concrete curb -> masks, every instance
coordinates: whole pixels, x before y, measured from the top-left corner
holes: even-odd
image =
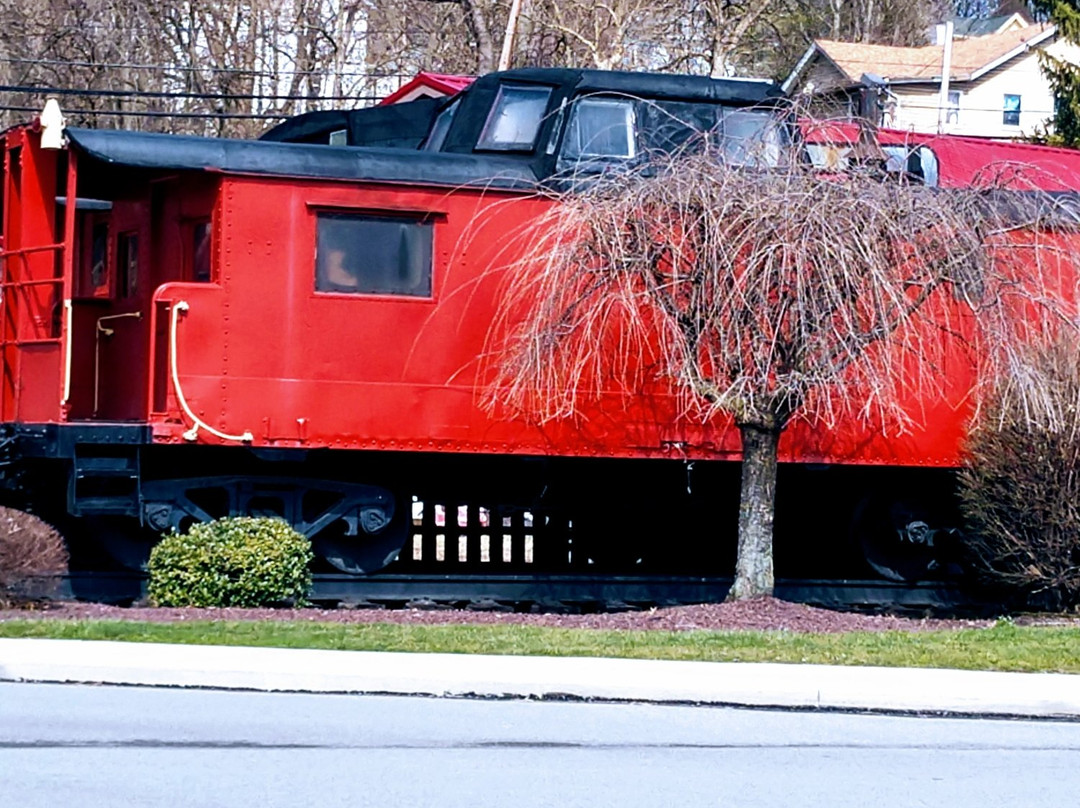
[[[1080,718],[1080,675],[982,672],[936,669],[884,668],[746,663],[679,662],[601,658],[536,657],[303,650],[68,640],[0,639],[0,681],[70,682],[330,693],[374,693],[536,698],[553,697],[669,703],[674,702],[748,706]]]

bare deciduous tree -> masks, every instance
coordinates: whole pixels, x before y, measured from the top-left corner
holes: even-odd
[[[705,23],[707,50],[709,61],[709,75],[715,78],[736,75],[736,51],[747,39],[761,18],[773,9],[774,0],[699,0]]]
[[[1069,252],[1031,223],[1047,214],[1052,201],[1036,192],[1001,202],[987,187],[940,192],[886,177],[881,165],[827,177],[768,148],[756,153],[730,140],[725,154],[711,149],[653,160],[648,166],[562,196],[533,227],[524,258],[513,267],[502,318],[493,329],[498,368],[490,404],[539,421],[572,416],[614,388],[633,395],[653,373],[669,381],[688,415],[735,425],[741,435],[743,466],[737,570],[732,599],[770,593],[773,587],[772,532],[778,443],[791,421],[803,419],[828,428],[845,419],[865,422],[868,429],[912,429],[919,419],[918,405],[965,381],[946,378],[943,369],[961,346],[985,369],[1018,364],[1018,346],[1067,322],[1062,284],[1076,279]]]
[[[685,13],[685,5],[679,1],[615,0],[599,4],[582,0],[540,0],[526,7],[531,35],[560,41],[561,47],[554,56],[569,66],[588,66],[600,69],[656,69],[659,65],[650,63],[650,58],[658,47],[671,47],[673,30],[677,20]]]
[[[400,83],[399,77],[388,86],[378,86],[384,65],[368,61],[368,9],[362,0],[232,0],[220,3],[107,0],[93,2],[29,0],[0,12],[0,76],[7,85],[66,89],[61,101],[73,123],[103,127],[136,127],[147,130],[252,136],[282,117],[329,105],[346,107],[353,96],[367,104],[374,93],[386,94]],[[16,122],[42,106],[46,92],[29,92],[7,95],[8,122]]]

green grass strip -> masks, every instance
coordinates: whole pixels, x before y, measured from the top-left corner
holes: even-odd
[[[445,653],[615,657],[678,660],[804,663],[1080,673],[1080,628],[1020,627],[1002,621],[990,628],[940,632],[901,632],[822,634],[694,631],[681,632],[568,629],[499,625],[430,625],[199,621],[172,623],[143,623],[124,621],[31,619],[0,620],[0,637],[74,639],[347,650]]]

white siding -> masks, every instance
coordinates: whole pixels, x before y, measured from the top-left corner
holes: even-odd
[[[945,133],[1003,139],[1009,139],[1032,135],[1037,128],[1044,127],[1052,114],[1053,100],[1049,85],[1041,73],[1037,52],[1030,52],[1013,60],[983,76],[977,82],[952,82],[949,90],[961,92],[959,111],[954,122],[947,123],[943,128]],[[915,85],[898,84],[891,88],[899,100],[898,111],[891,127],[935,134],[938,129],[939,88],[935,84]],[[1004,103],[1006,95],[1018,95],[1021,99],[1020,123],[1016,126],[1004,124]],[[1055,42],[1049,49],[1052,54],[1080,63],[1080,49]]]
[[[894,85],[891,89],[897,99],[894,116],[891,121],[887,118],[884,123],[886,127],[919,132],[936,133],[938,117],[938,89],[919,86]]]
[[[947,128],[946,132],[997,138],[1014,138],[1033,134],[1038,127],[1044,126],[1053,113],[1053,99],[1048,83],[1041,73],[1036,53],[1032,52],[1014,60],[982,77],[977,83],[964,85],[957,124]],[[1021,110],[1019,125],[1015,126],[1003,124],[1004,102],[1006,94],[1021,96]]]
[[[945,122],[942,129],[946,133],[1002,139],[1013,139],[1031,135],[1038,129],[1046,126],[1052,114],[1053,100],[1049,86],[1040,69],[1037,51],[1032,51],[1015,58],[973,82],[952,82],[949,90],[961,92],[959,110],[953,121]],[[896,101],[886,107],[884,126],[927,133],[938,133],[939,84],[931,81],[912,84],[896,83],[890,87]],[[812,109],[816,115],[828,110],[828,116],[840,114],[841,88],[851,87],[846,78],[819,53],[805,69],[795,88],[795,94],[810,84],[819,102]],[[1080,65],[1080,48],[1057,40],[1047,47],[1048,53]],[[1020,95],[1020,125],[1005,125],[1004,118],[1005,95]]]

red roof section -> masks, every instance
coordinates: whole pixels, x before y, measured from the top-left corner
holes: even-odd
[[[800,120],[799,125],[806,143],[840,146],[855,146],[864,130],[882,146],[926,146],[934,152],[939,161],[939,183],[943,187],[993,186],[1022,190],[1035,188],[1052,192],[1074,191],[1080,187],[1080,150],[1044,146],[1020,142],[996,141],[983,138],[951,135],[938,135],[886,129],[865,130],[856,122],[848,120]]]
[[[379,105],[394,104],[411,96],[416,90],[423,89],[431,90],[437,95],[453,95],[469,86],[475,80],[474,76],[421,72],[417,76],[383,99]]]

